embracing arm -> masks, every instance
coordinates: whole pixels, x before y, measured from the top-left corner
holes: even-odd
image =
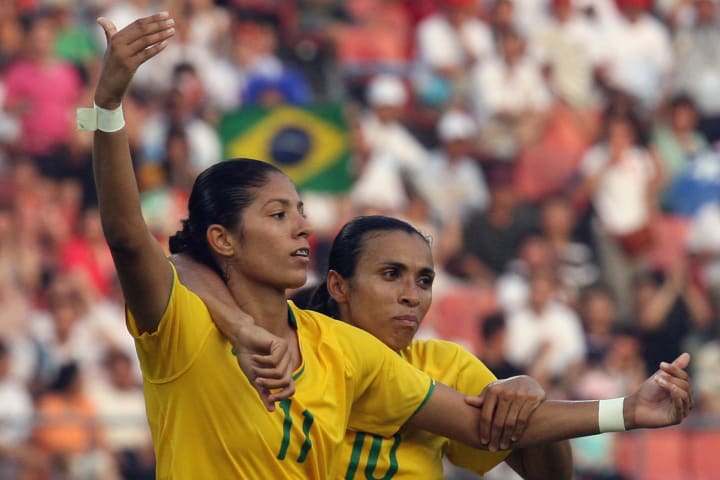
[[[171,287],[172,271],[159,244],[155,241],[144,222],[140,206],[140,198],[133,169],[126,128],[113,132],[96,131],[94,135],[93,166],[103,230],[115,264],[129,310],[134,314],[141,330],[151,332],[155,330],[166,307]],[[160,13],[134,22],[118,32],[111,22],[103,18],[98,20],[105,32],[108,45],[94,99],[99,108],[114,109],[119,106],[135,72],[140,65],[164,49],[167,39],[174,34],[173,22],[166,13]]]
[[[292,376],[295,364],[287,340],[276,336],[259,326],[255,325],[254,319],[238,306],[226,284],[214,271],[205,265],[196,261],[186,254],[174,254],[169,258],[175,266],[182,283],[201,297],[207,307],[216,326],[234,347],[239,366],[254,386],[269,411],[273,411],[275,402],[288,398],[294,394],[295,390]]]
[[[691,387],[685,370],[689,364],[689,354],[682,354],[671,364],[663,363],[658,371],[645,381],[636,392],[624,399],[623,406],[624,421],[626,430],[640,428],[657,428],[676,424],[686,417],[692,407]],[[430,431],[478,448],[494,451],[500,449],[499,438],[490,436],[489,426],[481,422],[483,398],[479,397],[465,397],[465,402],[478,408],[469,409],[460,405],[461,394],[443,385],[437,385],[435,391],[426,404],[408,423],[414,427]],[[534,411],[524,432],[510,447],[521,448],[542,443],[586,436],[600,433],[598,421],[598,400],[585,401],[546,401]]]

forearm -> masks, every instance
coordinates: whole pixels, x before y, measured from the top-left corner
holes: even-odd
[[[169,258],[175,266],[182,283],[201,297],[206,305],[217,328],[236,346],[241,340],[243,327],[254,324],[253,318],[245,313],[237,304],[226,283],[209,267],[194,260],[188,254],[175,254]]]
[[[563,480],[571,480],[573,476],[573,463],[572,450],[569,441],[565,440],[514,450],[506,461],[524,480],[544,480],[548,479]]]
[[[106,239],[111,248],[131,248],[138,243],[137,237],[141,235],[145,238],[148,234],[140,208],[140,198],[135,179],[126,130],[124,128],[117,132],[108,133],[97,130],[94,135],[93,156],[93,168],[100,212],[104,231]]]

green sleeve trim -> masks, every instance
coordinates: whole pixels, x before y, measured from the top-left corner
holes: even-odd
[[[295,381],[303,374],[305,369],[305,366],[304,361],[299,371],[292,376],[293,381]]]
[[[429,400],[434,392],[435,388],[435,380],[431,378],[430,381],[430,385],[427,393],[425,397],[421,403],[416,409],[413,413],[406,421],[406,423],[412,419],[426,404]]]

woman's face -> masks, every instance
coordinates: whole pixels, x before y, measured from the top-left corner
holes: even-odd
[[[271,173],[267,185],[256,189],[254,201],[243,211],[241,225],[234,235],[237,247],[231,260],[233,269],[246,280],[280,289],[299,288],[305,284],[309,262],[309,247],[308,236],[312,233],[309,224],[304,214],[304,208],[294,185],[288,178],[281,174]]]
[[[369,234],[365,241],[363,251],[360,255],[354,276],[346,281],[346,304],[350,317],[342,319],[369,332],[394,350],[400,350],[406,347],[412,340],[431,303],[432,297],[432,285],[434,278],[433,261],[430,247],[425,240],[416,234],[411,234],[401,231],[390,231]]]

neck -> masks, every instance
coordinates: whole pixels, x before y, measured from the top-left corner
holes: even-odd
[[[243,279],[231,277],[228,283],[229,288],[233,297],[242,310],[254,318],[255,324],[262,327],[274,335],[282,337],[286,336],[291,330],[288,321],[288,307],[284,290],[262,285]]]

